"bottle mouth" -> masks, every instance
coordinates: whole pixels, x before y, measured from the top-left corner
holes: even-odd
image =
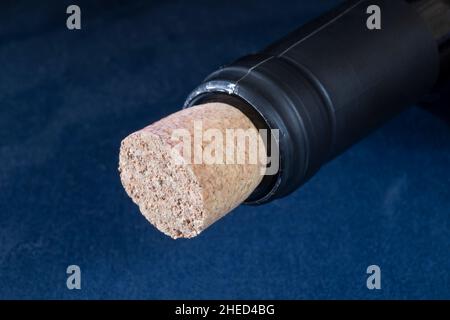
[[[212,81],[203,84],[196,88],[188,97],[182,109],[202,104],[216,102],[226,103],[238,109],[246,115],[252,122],[258,130],[263,129],[270,133],[272,128],[259,111],[243,98],[234,93],[234,84],[224,81]],[[251,195],[244,201],[244,204],[251,205],[259,205],[270,201],[276,193],[281,182],[281,168],[279,168],[276,174],[265,175],[261,182]],[[271,137],[266,140],[267,157],[271,156],[270,152],[272,143],[279,143]],[[280,150],[278,146],[276,147]],[[281,158],[281,153],[279,153]]]

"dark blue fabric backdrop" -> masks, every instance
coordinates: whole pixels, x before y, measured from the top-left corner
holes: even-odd
[[[242,55],[255,51],[338,3],[330,0],[290,1],[267,0],[229,1],[77,1],[82,10],[82,31],[68,31],[65,26],[67,1],[7,1],[0,6],[0,298],[103,298],[188,299],[282,298],[450,298],[450,128],[448,120],[415,106],[326,166],[307,184],[289,197],[261,207],[242,206],[194,240],[171,240],[149,225],[122,189],[117,171],[119,143],[127,134],[179,109],[187,95],[208,73]],[[382,291],[369,291],[366,287],[366,267],[372,264],[380,265],[382,272]],[[66,287],[66,266],[78,264],[82,271],[82,290],[69,291]]]

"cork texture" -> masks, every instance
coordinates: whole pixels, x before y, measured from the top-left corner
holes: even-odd
[[[122,183],[127,193],[138,206],[145,218],[161,231],[173,238],[192,238],[240,204],[251,194],[261,181],[264,173],[259,164],[248,161],[244,163],[233,163],[211,164],[195,162],[195,147],[205,151],[209,142],[195,139],[195,123],[201,123],[202,132],[212,129],[221,132],[225,138],[227,129],[256,129],[250,120],[238,109],[222,103],[211,103],[186,109],[171,115],[149,126],[126,137],[121,144],[119,160],[119,170]],[[180,128],[189,133],[192,153],[184,153],[179,140],[173,138],[173,131]],[[251,150],[247,147],[245,151],[245,159],[249,159]],[[229,148],[228,143],[222,151]],[[236,147],[236,141],[232,142]]]

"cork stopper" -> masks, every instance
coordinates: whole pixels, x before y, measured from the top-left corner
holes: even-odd
[[[209,103],[180,111],[126,137],[121,143],[119,165],[121,181],[127,193],[138,206],[145,218],[161,231],[173,238],[191,238],[196,236],[213,223],[228,213],[248,198],[262,180],[265,171],[266,152],[260,136],[252,122],[239,110],[229,105],[220,103]],[[254,139],[259,140],[255,149]],[[239,134],[244,134],[244,141]]]

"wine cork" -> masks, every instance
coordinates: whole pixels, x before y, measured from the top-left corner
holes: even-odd
[[[225,215],[248,198],[262,180],[264,174],[266,150],[260,136],[252,122],[238,109],[230,105],[219,103],[209,103],[180,111],[126,137],[121,143],[119,165],[121,181],[127,193],[138,206],[145,218],[161,231],[173,238],[191,238],[196,236],[213,223]],[[255,135],[248,135],[243,148],[236,137],[243,133],[257,133],[258,149],[253,148]],[[255,164],[255,151],[258,160]]]

